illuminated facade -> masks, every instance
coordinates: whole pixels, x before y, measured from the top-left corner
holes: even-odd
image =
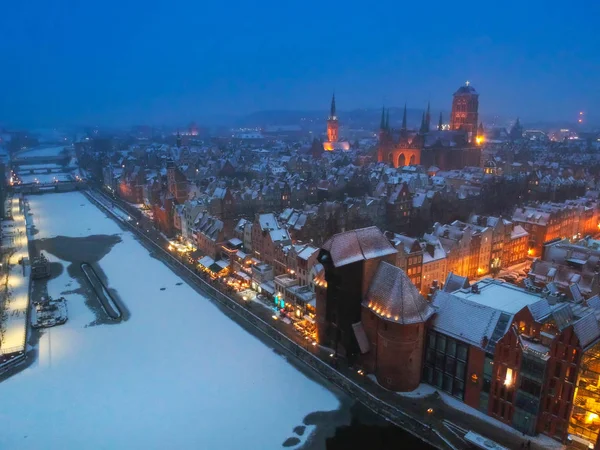
[[[407,128],[407,113],[405,104],[403,115],[402,124],[399,134],[399,138],[396,142],[389,124],[389,110],[387,116],[383,109],[381,119],[379,137],[378,162],[385,162],[395,167],[401,167],[421,164],[421,148],[420,141],[410,134]],[[421,124],[424,130],[425,124]]]
[[[461,169],[467,166],[479,167],[481,163],[481,151],[480,147],[484,142],[483,126],[477,127],[478,107],[478,95],[471,86],[463,86],[454,94],[453,105],[453,114],[450,130],[444,130],[441,118],[436,130],[431,129],[430,106],[422,117],[421,124],[418,130],[408,130],[407,125],[407,113],[405,105],[401,129],[396,131],[390,128],[388,115],[383,111],[380,127],[379,142],[377,157],[379,162],[384,162],[396,167],[415,165],[422,165],[426,167],[435,166],[443,170]]]
[[[450,126],[451,130],[461,130],[467,132],[470,137],[476,137],[478,128],[478,117],[479,95],[468,81],[454,93],[453,97]]]
[[[545,434],[562,442],[566,442],[568,433],[586,441],[586,447],[598,449],[598,435],[600,428],[600,362],[600,326],[597,318],[600,314],[600,302],[597,298],[581,304],[559,302],[557,298],[546,298],[509,284],[487,279],[469,288],[464,288],[451,293],[438,291],[433,300],[436,312],[428,332],[423,377],[425,381],[487,414],[528,435]],[[470,316],[470,321],[460,320]],[[510,302],[500,300],[510,298]]]
[[[564,443],[571,434],[597,450],[600,430],[600,296],[572,303],[554,294],[542,295],[489,277],[469,286],[465,279],[455,282],[456,276],[449,277],[443,290],[434,288],[431,302],[425,301],[404,271],[396,266],[398,252],[378,229],[373,227],[337,234],[325,243],[318,256],[320,271],[316,281],[318,342],[345,354],[352,363],[356,361],[384,387],[397,391],[415,390],[421,382],[425,382],[527,435],[544,434]]]
[[[544,243],[554,239],[572,239],[590,234],[595,234],[598,230],[598,210],[596,204],[584,198],[560,203],[553,203],[549,202],[523,207],[516,208],[512,218],[513,222],[522,226],[529,234],[529,256],[540,256]]]
[[[333,95],[331,105],[330,114],[327,121],[327,133],[329,142],[337,142],[338,140],[339,125],[338,120],[336,114],[335,95]]]
[[[332,151],[339,150],[346,151],[350,149],[350,146],[348,142],[339,140],[339,123],[336,111],[335,95],[333,95],[331,103],[330,112],[327,121],[327,133],[328,141],[323,143],[323,149],[327,151]]]

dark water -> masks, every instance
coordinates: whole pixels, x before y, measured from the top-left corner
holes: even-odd
[[[337,428],[334,436],[326,440],[326,450],[397,450],[401,449],[414,450],[435,450],[433,447],[416,438],[409,433],[383,420],[361,405],[356,405],[351,408],[352,420],[350,425]]]

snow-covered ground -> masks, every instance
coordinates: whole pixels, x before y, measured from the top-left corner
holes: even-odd
[[[62,173],[45,173],[43,174],[28,174],[19,176],[23,184],[32,184],[38,182],[42,184],[47,184],[56,182],[71,181],[72,179],[70,175]]]
[[[330,391],[309,379],[269,348],[229,319],[212,304],[184,283],[165,266],[154,258],[129,233],[122,230],[78,192],[29,197],[38,239],[59,236],[78,237],[99,234],[120,234],[122,239],[99,263],[108,278],[109,287],[116,289],[132,315],[129,320],[116,325],[85,326],[94,320],[81,295],[70,292],[78,288],[78,282],[63,271],[61,276],[48,282],[49,294],[55,298],[62,294],[68,299],[69,321],[65,325],[47,330],[39,342],[39,358],[31,367],[0,384],[3,431],[0,435],[0,448],[39,449],[165,449],[236,449],[241,448],[278,449],[309,412],[338,409],[339,401]],[[61,261],[49,253],[51,261]]]
[[[506,424],[501,422],[486,414],[465,404],[465,403],[446,393],[441,391],[430,385],[421,382],[418,388],[411,392],[398,393],[399,396],[414,398],[422,398],[433,394],[437,391],[443,402],[452,408],[475,417],[507,432],[519,436],[523,436],[522,433]],[[540,434],[536,436],[527,436],[527,439],[540,445],[547,449],[552,449],[559,450],[565,448],[562,444],[545,435]]]

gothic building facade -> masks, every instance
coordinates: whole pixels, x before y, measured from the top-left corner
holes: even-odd
[[[407,126],[407,114],[405,106],[400,130],[393,130],[389,124],[389,112],[382,111],[377,158],[379,162],[385,162],[397,167],[413,165],[422,165],[426,167],[435,166],[443,170],[458,169],[468,166],[481,166],[481,153],[480,144],[482,143],[483,129],[482,125],[477,126],[478,114],[478,93],[468,83],[456,91],[453,100],[450,130],[443,129],[441,113],[439,122],[436,128],[432,130],[429,104],[426,112],[422,117],[421,124],[418,130],[409,130]]]

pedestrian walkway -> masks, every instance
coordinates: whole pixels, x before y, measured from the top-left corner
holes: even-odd
[[[27,327],[27,312],[29,304],[29,284],[30,268],[28,262],[28,241],[25,216],[23,210],[24,206],[16,196],[6,201],[6,211],[12,215],[12,220],[2,220],[2,248],[3,252],[2,265],[2,290],[1,294],[2,310],[2,333],[0,339],[0,355],[4,357],[12,354],[24,352],[26,347]]]

